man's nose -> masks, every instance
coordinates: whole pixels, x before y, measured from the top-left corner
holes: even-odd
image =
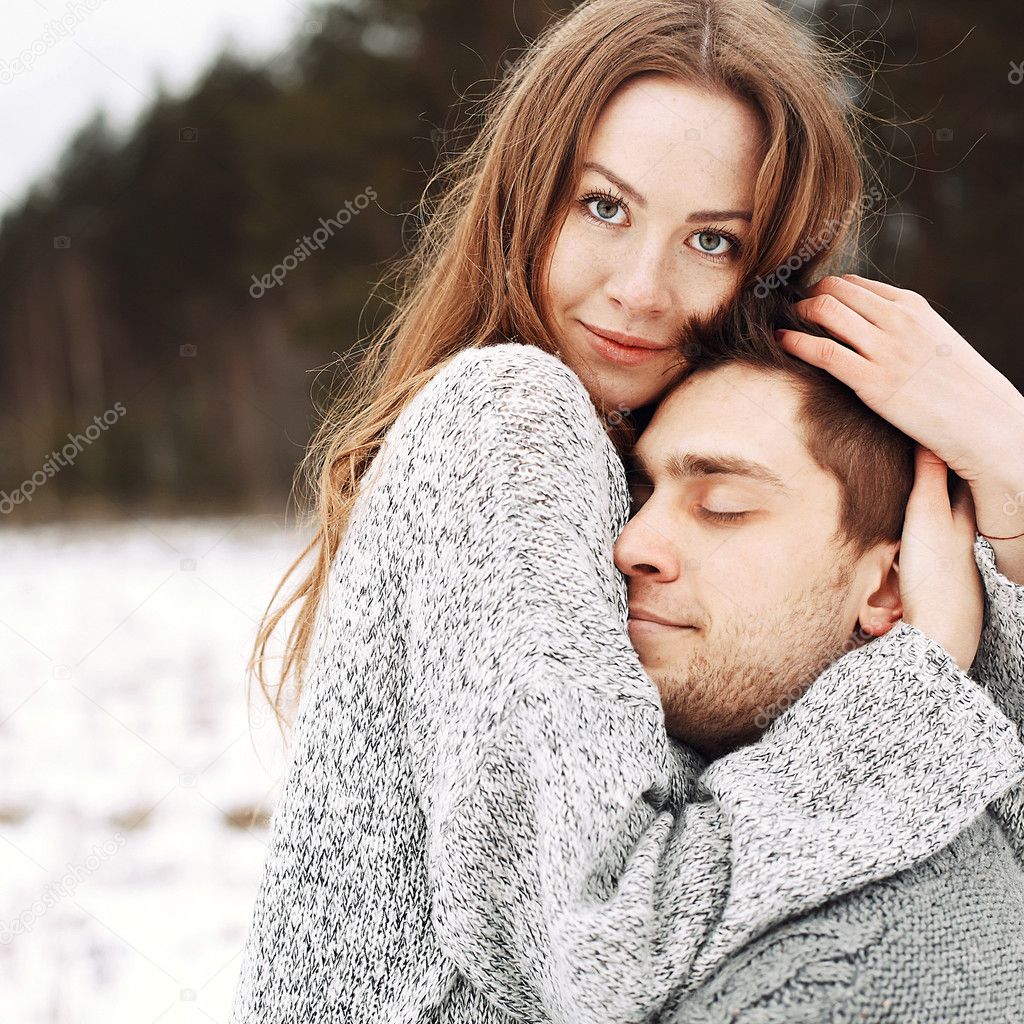
[[[617,567],[627,577],[655,577],[667,582],[679,576],[680,557],[677,545],[662,523],[653,515],[649,503],[626,524],[614,546],[614,560]]]

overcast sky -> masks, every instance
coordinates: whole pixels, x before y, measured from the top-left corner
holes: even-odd
[[[4,0],[0,0],[0,199],[0,212],[19,198],[38,175],[50,171],[67,141],[100,105],[106,109],[115,128],[127,127],[154,96],[158,80],[172,93],[183,91],[228,42],[242,54],[271,56],[281,51],[307,21],[305,0]]]

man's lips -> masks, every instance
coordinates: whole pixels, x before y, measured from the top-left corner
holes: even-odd
[[[629,610],[629,619],[637,621],[645,621],[672,628],[697,628],[689,624],[674,622],[652,612],[649,612],[641,608],[631,608]]]

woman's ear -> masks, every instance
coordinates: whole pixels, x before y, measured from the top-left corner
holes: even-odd
[[[873,561],[871,582],[859,613],[859,624],[862,632],[873,637],[883,636],[902,617],[903,613],[899,582],[899,542],[880,546]]]

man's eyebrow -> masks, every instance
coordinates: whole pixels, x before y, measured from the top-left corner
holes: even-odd
[[[761,463],[736,455],[724,453],[672,453],[665,462],[665,472],[670,478],[681,480],[721,474],[742,476],[762,482],[783,491],[791,490],[778,475]],[[639,449],[634,449],[626,458],[626,470],[639,470],[650,478],[652,468]]]
[[[642,209],[646,208],[647,202],[646,198],[617,175],[600,163],[588,161],[582,165],[583,169],[593,170],[601,174],[615,185]],[[739,219],[752,222],[752,212],[748,210],[711,210],[692,211],[685,219],[689,222],[703,222],[713,220],[726,220]]]

